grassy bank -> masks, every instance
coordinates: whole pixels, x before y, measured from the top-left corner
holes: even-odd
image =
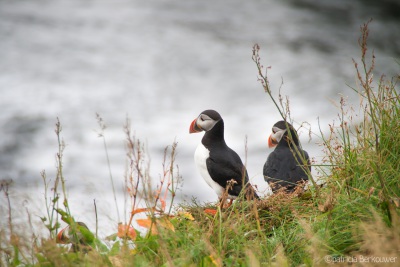
[[[193,201],[188,204],[176,205],[174,201],[177,181],[180,177],[175,160],[176,143],[166,148],[162,173],[156,185],[150,186],[149,162],[143,144],[132,134],[129,120],[125,126],[128,165],[125,182],[131,205],[129,220],[120,224],[114,235],[105,240],[98,239],[95,229],[89,229],[75,221],[73,211],[69,209],[62,163],[64,148],[61,124],[57,121],[56,130],[59,145],[57,153],[57,176],[51,186],[44,171],[42,175],[45,191],[46,213],[42,216],[43,226],[49,231],[47,236],[39,237],[33,232],[23,237],[16,234],[10,216],[9,223],[0,230],[0,266],[11,266],[243,266],[304,266],[346,265],[351,264],[373,266],[386,262],[385,266],[400,265],[400,98],[396,88],[399,77],[387,78],[383,76],[376,79],[373,75],[375,56],[367,49],[368,23],[361,27],[360,47],[361,55],[354,63],[358,84],[348,90],[360,98],[359,107],[349,107],[344,98],[339,100],[339,116],[336,124],[330,124],[328,133],[319,132],[325,153],[323,164],[312,167],[318,169],[325,186],[317,186],[311,176],[311,186],[306,192],[289,194],[279,193],[257,202],[236,201],[229,209],[222,210],[211,204],[200,204]],[[289,110],[282,99],[275,100],[272,96],[267,76],[258,53],[260,47],[254,46],[253,54],[262,87],[271,97],[282,117],[290,120]],[[1,183],[1,193],[8,202],[9,183],[5,181]],[[98,118],[106,152],[105,126],[99,115]],[[138,226],[149,229],[146,235],[137,231]],[[69,225],[69,230],[60,229],[61,220]],[[146,207],[138,206],[139,199],[145,199]],[[138,218],[137,214],[146,214],[146,219]]]

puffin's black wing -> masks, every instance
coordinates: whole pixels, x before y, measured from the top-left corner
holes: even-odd
[[[243,177],[245,185],[248,181],[248,175],[240,158],[237,153],[232,150],[229,147],[226,152],[222,156],[222,154],[211,151],[209,157],[206,161],[208,171],[212,179],[224,188],[226,188],[229,181],[233,179],[235,182],[232,188],[228,192],[229,194],[237,196],[239,195],[242,189],[243,181]]]
[[[293,191],[296,186],[298,182],[308,180],[308,176],[307,171],[303,168],[308,168],[311,170],[308,153],[306,151],[299,149],[299,151],[303,156],[306,161],[308,166],[303,166],[303,159],[296,152],[296,158],[293,154],[293,151],[288,147],[284,147],[282,148],[278,147],[269,155],[264,167],[263,172],[265,180],[271,185],[274,192],[281,187],[286,187],[288,191]]]
[[[283,176],[280,172],[282,163],[275,151],[274,151],[269,154],[269,155],[265,164],[264,165],[263,172],[264,178],[272,188],[273,192],[275,191],[275,188],[278,189],[278,180],[279,182],[281,180]]]

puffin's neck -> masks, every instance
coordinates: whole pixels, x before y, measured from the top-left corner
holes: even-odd
[[[220,121],[215,124],[213,128],[205,133],[202,139],[202,144],[207,148],[209,148],[211,144],[216,144],[220,143],[221,144],[225,144],[224,135],[224,123],[222,119]]]

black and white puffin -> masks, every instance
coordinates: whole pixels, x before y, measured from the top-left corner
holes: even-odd
[[[230,205],[238,196],[244,187],[246,200],[257,199],[259,198],[252,186],[250,185],[247,171],[240,158],[237,153],[228,147],[224,139],[224,122],[219,113],[214,110],[205,110],[192,122],[189,129],[189,133],[197,133],[202,131],[206,131],[201,142],[196,149],[194,157],[197,167],[201,175],[210,187],[214,189],[221,202],[227,189],[228,194],[227,198],[231,200]]]
[[[272,133],[268,139],[268,146],[271,148],[276,146],[275,150],[269,155],[263,169],[264,178],[269,184],[274,193],[283,187],[286,192],[293,192],[299,183],[304,183],[307,181],[311,171],[311,166],[308,153],[302,149],[299,140],[297,133],[293,126],[289,123],[284,121],[278,121],[272,128]]]

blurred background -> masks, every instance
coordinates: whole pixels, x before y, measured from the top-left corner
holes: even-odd
[[[357,87],[353,58],[359,61],[360,51],[358,44],[360,26],[371,18],[369,44],[370,51],[374,50],[376,57],[376,79],[384,72],[389,78],[399,72],[400,42],[400,6],[398,1],[339,0],[335,1],[288,0],[214,1],[178,0],[155,1],[121,0],[28,0],[24,1],[0,0],[0,180],[12,179],[13,183],[9,189],[14,224],[27,222],[26,208],[31,213],[34,224],[40,224],[39,217],[45,214],[44,187],[40,172],[45,169],[48,179],[54,182],[56,171],[57,139],[54,130],[58,116],[63,129],[61,134],[66,144],[64,155],[64,170],[71,209],[77,220],[84,221],[91,229],[95,226],[93,200],[97,203],[100,235],[106,235],[116,231],[117,218],[103,141],[98,135],[99,129],[95,114],[100,114],[107,126],[105,133],[121,218],[129,212],[124,207],[124,179],[126,164],[125,136],[123,128],[126,118],[130,118],[136,137],[145,142],[151,159],[151,175],[156,183],[162,172],[162,160],[165,147],[178,141],[176,161],[183,180],[177,193],[177,202],[190,201],[194,198],[201,202],[215,202],[217,197],[200,176],[194,164],[193,155],[204,134],[188,134],[189,124],[205,109],[216,109],[225,120],[225,138],[228,145],[246,161],[251,182],[258,187],[261,195],[268,195],[268,187],[262,177],[263,165],[270,151],[267,147],[267,139],[273,124],[280,119],[279,114],[257,80],[257,69],[251,58],[254,43],[260,44],[263,65],[271,67],[268,72],[272,89],[276,96],[280,86],[282,95],[289,96],[292,117],[296,128],[306,120],[314,133],[309,141],[308,129],[304,128],[299,131],[303,146],[317,162],[321,162],[323,154],[320,143],[318,120],[323,133],[329,132],[328,124],[336,120],[339,111],[336,105],[342,95],[357,109],[358,97],[348,86]],[[0,224],[5,223],[8,211],[4,192],[0,192]],[[246,136],[248,152],[246,157],[245,148]]]

